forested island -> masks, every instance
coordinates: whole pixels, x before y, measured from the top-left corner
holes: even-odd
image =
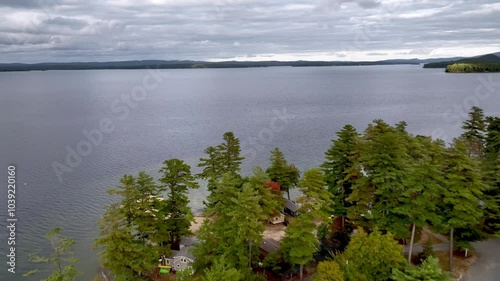
[[[476,57],[459,59],[458,60],[434,62],[424,64],[423,68],[445,68],[447,72],[460,72],[464,73],[479,72],[498,72],[500,68],[500,57],[496,54],[489,54],[485,55]]]
[[[224,134],[222,143],[207,147],[198,165],[203,170],[198,174],[192,174],[190,166],[180,159],[169,159],[164,162],[158,180],[142,171],[137,175],[124,175],[117,187],[107,191],[119,201],[108,206],[99,223],[100,234],[95,243],[103,266],[116,281],[162,280],[243,281],[266,280],[303,280],[306,275],[316,281],[452,281],[455,275],[453,260],[464,258],[466,249],[472,250],[471,242],[500,235],[500,117],[486,117],[480,108],[474,106],[463,126],[464,133],[450,144],[424,136],[414,136],[407,131],[405,121],[392,126],[380,119],[374,120],[361,134],[351,125],[344,126],[325,153],[325,161],[318,167],[301,172],[287,161],[283,153],[277,148],[272,151],[268,168],[254,167],[252,176],[242,176],[240,165],[244,159],[240,154],[239,140],[231,131]],[[74,260],[64,260],[70,255],[71,239],[54,240],[54,235],[61,235],[60,229],[47,234],[55,246],[58,259],[33,259],[54,263],[56,269],[48,280],[74,280],[76,273]],[[206,183],[209,194],[206,199],[201,228],[193,230],[194,215],[189,207],[188,191],[199,188],[200,181]],[[439,234],[449,240],[449,252],[434,251],[432,239],[427,239],[423,252],[413,253],[413,245],[424,236]],[[267,238],[266,230],[277,227],[284,227],[284,235],[278,241]],[[298,187],[301,195],[294,201],[290,200],[288,190]],[[94,280],[105,280],[100,273]]]
[[[472,63],[457,63],[449,65],[448,66],[447,64],[445,72],[456,73],[471,73],[492,72],[500,72],[500,63],[498,64],[492,64]]]

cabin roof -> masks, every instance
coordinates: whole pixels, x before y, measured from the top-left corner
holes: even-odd
[[[178,251],[172,251],[172,253],[169,257],[170,259],[174,259],[180,257],[184,257],[188,258],[192,260],[195,260],[195,257],[191,254],[190,249],[193,247],[191,246],[188,246],[184,247]]]
[[[198,243],[198,239],[195,237],[182,237],[179,244],[182,245],[187,246],[191,246],[197,243]]]
[[[287,199],[285,199],[285,208],[288,209],[293,212],[297,212],[299,210],[300,206],[301,205],[299,205],[295,202],[291,200]]]
[[[259,248],[268,253],[270,253],[276,251],[280,248],[279,242],[275,240],[270,238],[265,238],[267,239],[263,239],[263,240],[259,246]]]

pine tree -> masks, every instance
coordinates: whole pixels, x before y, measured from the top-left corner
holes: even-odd
[[[434,225],[439,224],[439,217],[436,213],[436,209],[441,195],[444,191],[444,179],[440,169],[445,148],[439,142],[433,142],[431,138],[418,136],[418,137],[409,139],[409,151],[411,151],[412,162],[408,170],[408,174],[403,183],[406,188],[399,199],[399,205],[393,210],[397,213],[407,217],[412,226],[410,245],[410,249],[407,262],[411,262],[412,251],[414,240],[416,227],[423,227],[429,224]]]
[[[46,233],[45,238],[51,242],[51,245],[54,252],[52,256],[50,257],[39,256],[34,254],[30,254],[29,259],[32,262],[37,263],[52,264],[57,268],[46,278],[41,280],[50,281],[73,281],[78,273],[74,265],[79,261],[73,257],[71,250],[75,242],[73,239],[61,236],[62,232],[62,228],[54,228]],[[36,269],[23,274],[24,277],[30,276],[39,271]]]
[[[100,258],[102,266],[110,270],[117,281],[140,280],[140,277],[148,272],[157,265],[158,258],[161,254],[157,248],[149,246],[142,241],[136,238],[136,232],[135,228],[127,223],[120,207],[115,204],[106,208],[106,211],[99,222],[100,234],[100,238],[96,239],[95,246],[105,248],[100,254]]]
[[[196,175],[197,177],[208,181],[207,187],[210,192],[215,188],[216,182],[220,180],[223,174],[229,173],[236,174],[240,171],[240,166],[244,157],[240,157],[240,143],[238,138],[236,138],[232,132],[226,132],[223,136],[223,142],[215,147],[211,146],[204,150],[205,154],[207,154],[207,158],[200,158],[200,162],[197,166],[203,168],[202,172]]]
[[[487,117],[487,131],[485,151],[481,163],[481,169],[483,173],[483,180],[487,186],[484,191],[485,215],[483,229],[487,234],[500,234],[500,118],[496,117]]]
[[[153,182],[152,177],[141,171],[137,178],[126,174],[120,181],[121,185],[108,191],[109,194],[121,196],[121,201],[107,206],[105,212],[99,222],[100,236],[95,242],[95,246],[104,248],[100,255],[102,264],[114,274],[117,281],[135,280],[146,274],[157,265],[158,256],[169,253],[169,249],[164,246],[169,236],[162,227],[165,216],[160,211],[162,202],[159,196],[161,188]]]
[[[353,186],[353,192],[349,198],[353,205],[349,208],[352,215],[352,219],[361,220],[361,225],[363,225],[361,217],[367,219],[371,219],[380,228],[384,230],[391,231],[397,238],[405,238],[409,236],[408,226],[410,222],[409,218],[396,210],[400,205],[399,199],[407,189],[405,182],[409,174],[409,170],[411,159],[408,154],[407,145],[408,138],[396,128],[390,126],[381,120],[375,120],[373,125],[369,125],[365,132],[364,141],[360,151],[359,165],[365,175],[357,180]]]
[[[421,265],[417,267],[413,266],[407,266],[404,270],[394,269],[392,275],[391,280],[398,281],[451,281],[455,280],[447,273],[442,271],[439,267],[437,258],[431,257],[424,261]]]
[[[181,238],[192,233],[189,229],[194,217],[189,206],[189,200],[187,196],[189,189],[197,189],[199,186],[195,179],[191,174],[191,169],[189,165],[178,159],[165,160],[163,167],[159,171],[164,174],[160,180],[164,185],[163,187],[168,191],[167,199],[163,205],[162,212],[167,216],[164,225],[165,229],[169,234],[169,243],[172,247],[177,248]],[[157,223],[164,224],[159,222]]]
[[[260,196],[259,191],[254,188],[251,183],[245,183],[242,188],[238,187],[239,183],[239,179],[230,173],[226,173],[223,177],[209,199],[209,206],[205,212],[212,218],[205,220],[198,233],[198,237],[200,241],[195,247],[193,253],[197,258],[195,266],[200,269],[210,267],[217,256],[225,256],[225,262],[229,267],[244,271],[248,269],[252,263],[254,256],[258,253],[257,248],[262,239],[262,234],[265,228],[262,222],[266,220],[268,215],[261,206],[262,200]]]
[[[482,109],[478,107],[474,106],[469,113],[469,119],[465,121],[462,127],[465,130],[461,137],[465,142],[470,156],[476,157],[481,155],[484,149],[485,133],[486,126],[484,113]]]
[[[312,217],[308,214],[303,214],[293,219],[285,230],[285,235],[281,242],[281,247],[287,260],[292,264],[298,264],[300,267],[300,280],[303,280],[303,267],[309,262],[313,260],[313,255],[316,249],[318,242],[313,232],[316,227]]]
[[[226,132],[223,136],[223,143],[217,146],[217,151],[219,154],[220,166],[222,167],[221,172],[224,173],[231,173],[238,174],[240,170],[240,166],[244,157],[240,157],[240,143],[238,138],[236,138],[232,132]]]
[[[350,125],[346,125],[341,131],[337,132],[338,139],[332,141],[332,145],[325,154],[326,161],[321,166],[325,174],[325,180],[332,195],[334,200],[332,206],[334,216],[342,216],[342,230],[345,226],[345,217],[347,214],[347,208],[351,206],[350,202],[346,200],[352,193],[352,187],[355,181],[361,176],[361,172],[356,168],[356,158],[358,157],[359,135],[354,127]]]
[[[344,275],[339,264],[335,261],[323,261],[318,264],[317,270],[317,274],[314,276],[313,281],[344,281]]]
[[[237,281],[244,280],[244,275],[238,270],[234,268],[229,267],[225,262],[224,256],[215,260],[214,264],[205,274],[202,280],[205,281]]]
[[[127,207],[132,209],[133,216],[131,224],[136,228],[136,238],[142,240],[145,244],[152,243],[164,247],[168,240],[169,234],[164,228],[162,221],[165,221],[165,215],[162,211],[164,204],[161,194],[162,188],[154,182],[154,179],[149,175],[144,172],[139,172],[138,176],[134,179],[135,183],[132,188],[134,200],[124,199],[133,205]]]
[[[283,210],[283,198],[281,197],[279,189],[280,187],[278,183],[270,181],[268,176],[261,167],[255,167],[253,170],[253,174],[248,180],[248,184],[256,190],[258,194],[260,208],[262,208],[263,213],[266,214],[267,218],[277,214]],[[274,188],[273,187],[277,187],[278,189]],[[269,187],[270,184],[272,187]]]
[[[260,203],[260,194],[248,183],[243,185],[242,189],[237,198],[234,199],[234,208],[226,215],[230,217],[229,222],[232,231],[224,234],[231,236],[223,238],[229,239],[233,236],[232,247],[227,248],[224,254],[228,257],[232,254],[228,250],[233,248],[233,255],[238,258],[238,262],[236,268],[243,268],[246,262],[249,268],[251,268],[254,255],[258,253],[257,249],[263,238],[263,232],[265,229],[263,222],[268,218],[268,214],[264,213]]]
[[[329,216],[331,212],[330,206],[332,205],[332,197],[328,190],[324,181],[324,175],[320,168],[314,168],[305,172],[303,179],[299,182],[300,190],[304,195],[297,200],[303,206],[298,210],[302,213],[311,215],[315,219],[320,219],[327,224]]]
[[[359,228],[357,233],[352,238],[344,253],[336,257],[336,260],[341,267],[346,281],[384,281],[389,280],[393,269],[403,269],[405,264],[405,260],[402,254],[402,248],[394,239],[390,232],[384,235],[376,228],[372,233],[368,234]]]
[[[221,156],[219,152],[216,147],[210,146],[204,150],[208,157],[206,158],[200,158],[200,162],[197,167],[203,167],[202,172],[196,175],[197,177],[208,181],[207,190],[211,191],[215,188],[215,181],[219,178],[222,173],[221,160]]]
[[[294,187],[297,183],[299,179],[300,175],[299,170],[293,165],[289,165],[286,160],[283,153],[276,147],[271,153],[270,161],[271,165],[266,171],[272,181],[274,181],[280,184],[281,190],[287,192],[288,199],[290,199],[290,189]]]
[[[452,147],[450,147],[445,155],[444,162],[445,190],[442,201],[438,206],[439,213],[442,217],[443,224],[450,232],[450,272],[452,267],[453,244],[454,238],[453,233],[456,228],[472,228],[478,224],[483,215],[483,209],[481,205],[482,192],[484,187],[476,162],[468,156],[467,147],[466,142],[459,140],[455,140]]]

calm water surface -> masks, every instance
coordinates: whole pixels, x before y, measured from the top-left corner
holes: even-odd
[[[405,120],[411,133],[439,136],[449,142],[460,133],[461,111],[477,101],[487,114],[500,116],[500,88],[496,88],[490,96],[483,87],[481,99],[474,98],[475,89],[481,84],[479,77],[489,80],[489,74],[446,74],[440,69],[423,69],[419,66],[372,66],[368,67],[337,67],[164,70],[163,82],[148,92],[144,100],[126,105],[126,98],[136,86],[141,86],[148,70],[51,71],[37,72],[0,73],[0,156],[4,177],[0,199],[1,241],[1,263],[0,280],[39,280],[46,271],[32,278],[22,278],[20,274],[34,267],[27,260],[28,253],[47,254],[50,246],[43,238],[46,231],[57,226],[63,227],[65,234],[76,240],[75,255],[79,260],[80,280],[91,280],[99,267],[96,251],[91,248],[97,232],[96,224],[105,206],[114,200],[106,194],[106,190],[115,186],[121,176],[145,170],[155,175],[164,159],[181,158],[193,166],[194,173],[198,171],[196,165],[206,147],[220,143],[223,132],[233,131],[241,141],[246,160],[243,167],[246,174],[256,165],[266,166],[271,148],[280,147],[288,159],[302,170],[319,165],[336,132],[349,122],[361,131],[374,119],[380,118],[392,124]],[[7,167],[10,163],[17,165],[17,276],[6,273],[6,189]],[[102,144],[93,147],[89,155],[59,181],[52,167],[54,160],[64,165],[68,147],[74,150],[85,137],[83,130],[97,129],[102,119],[111,121],[115,130],[103,135]],[[191,193],[192,209],[199,211],[207,192],[203,188]],[[492,81],[500,81],[500,74],[491,74]],[[126,117],[124,107],[130,110]]]

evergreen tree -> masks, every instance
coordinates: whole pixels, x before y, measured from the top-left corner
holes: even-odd
[[[341,267],[346,281],[383,281],[390,280],[392,269],[403,269],[405,264],[405,259],[402,254],[402,248],[394,239],[390,233],[384,235],[376,228],[372,233],[368,234],[359,228],[357,234],[353,235],[351,240],[344,253],[336,257],[337,262]]]
[[[169,234],[169,243],[172,247],[177,248],[181,238],[192,233],[189,229],[194,217],[189,206],[189,200],[187,196],[189,189],[197,189],[199,186],[195,179],[191,174],[191,169],[189,165],[178,159],[165,160],[163,167],[159,171],[164,174],[160,180],[164,185],[163,188],[167,189],[168,193],[162,212],[167,216],[164,225],[165,229]]]
[[[211,192],[215,187],[217,181],[220,180],[222,175],[226,173],[238,174],[240,170],[240,166],[244,158],[240,156],[240,143],[238,138],[236,138],[232,132],[226,132],[223,136],[223,142],[215,147],[211,146],[203,150],[207,154],[207,158],[200,158],[200,162],[197,166],[203,168],[202,172],[196,175],[197,177],[208,181],[207,189]]]
[[[316,249],[318,242],[313,232],[317,228],[310,214],[302,214],[299,216],[293,219],[285,230],[285,235],[281,242],[281,247],[286,259],[292,264],[298,264],[300,267],[300,280],[303,280],[303,267],[309,262],[313,260],[313,255]]]
[[[470,156],[480,156],[484,149],[485,133],[486,126],[484,113],[482,109],[478,107],[474,106],[469,113],[469,119],[465,121],[462,127],[465,130],[461,137],[465,142]]]
[[[195,266],[200,269],[210,267],[217,256],[225,256],[225,262],[229,267],[238,269],[243,272],[249,269],[256,254],[258,254],[257,248],[262,239],[262,234],[265,228],[262,221],[266,220],[268,216],[261,206],[262,200],[258,191],[249,183],[245,183],[242,188],[238,188],[239,180],[233,175],[228,173],[223,176],[222,181],[217,183],[217,187],[211,195],[209,203],[216,202],[215,204],[209,204],[206,213],[212,217],[204,222],[198,233],[199,243],[195,245],[193,253],[197,258]]]
[[[431,257],[424,261],[419,267],[411,266],[406,267],[404,270],[394,269],[392,275],[391,280],[398,281],[453,281],[454,279],[447,273],[442,271],[439,267],[437,258]]]
[[[315,219],[321,219],[324,223],[328,222],[329,215],[331,212],[330,206],[332,205],[332,197],[328,190],[324,181],[324,175],[320,168],[314,168],[305,172],[303,179],[299,182],[301,191],[304,195],[297,200],[303,206],[298,210],[302,213],[311,215]]]
[[[197,177],[208,181],[207,189],[211,192],[215,187],[215,183],[222,173],[221,160],[221,156],[219,152],[216,147],[210,146],[203,151],[207,154],[207,158],[200,158],[200,162],[197,167],[203,167],[202,172],[196,175]]]
[[[347,214],[347,208],[351,206],[350,202],[346,200],[352,193],[352,187],[354,183],[362,174],[356,166],[356,160],[358,156],[359,139],[359,135],[354,127],[350,125],[346,125],[341,131],[337,132],[338,139],[332,141],[332,145],[325,154],[326,161],[321,166],[325,174],[325,180],[332,195],[334,200],[332,205],[333,215],[342,217],[342,230],[345,226],[345,217]]]
[[[146,244],[153,243],[163,247],[167,244],[169,233],[161,222],[166,220],[165,219],[166,214],[162,210],[165,204],[161,195],[162,188],[154,182],[154,179],[149,175],[144,172],[139,172],[138,176],[133,181],[134,183],[130,191],[133,194],[131,198],[123,198],[128,203],[132,203],[132,205],[127,207],[133,213],[130,225],[133,225],[136,231],[136,238],[141,240]],[[114,194],[112,190],[110,194]]]
[[[222,167],[221,172],[224,173],[232,173],[237,174],[240,170],[240,166],[244,157],[240,157],[240,143],[238,138],[236,138],[232,132],[226,132],[223,136],[223,143],[217,146],[217,151],[220,157],[220,166]]]
[[[344,281],[344,275],[339,264],[335,261],[323,261],[318,264],[317,270],[317,274],[314,276],[313,281]]]
[[[29,259],[32,262],[37,263],[52,264],[57,268],[46,278],[40,280],[45,281],[73,281],[78,273],[74,265],[78,260],[74,258],[71,249],[75,242],[73,239],[61,236],[62,232],[62,228],[54,228],[46,233],[45,238],[51,242],[51,245],[54,252],[51,257],[47,257],[30,254]],[[36,273],[38,270],[36,269],[23,274],[23,276],[30,276]]]
[[[194,273],[192,268],[188,267],[187,268],[182,270],[183,271],[177,271],[175,275],[175,281],[192,281],[193,279],[193,275]]]
[[[411,223],[409,217],[396,210],[401,205],[399,200],[407,189],[405,182],[409,174],[409,170],[411,159],[407,150],[407,137],[397,129],[390,126],[381,120],[375,120],[373,125],[369,125],[365,132],[364,141],[360,151],[359,164],[365,176],[359,178],[353,186],[353,192],[349,198],[353,205],[349,208],[354,219],[362,222],[360,225],[367,225],[362,223],[363,218],[372,220],[380,228],[392,232],[399,238],[405,238],[409,236],[408,226]]]
[[[403,183],[406,188],[399,199],[399,205],[393,210],[397,213],[407,217],[412,226],[410,245],[410,249],[407,262],[411,262],[412,251],[414,240],[416,227],[423,227],[429,224],[434,225],[439,224],[439,217],[436,212],[437,205],[441,195],[444,191],[444,178],[440,169],[445,148],[439,142],[433,142],[431,138],[418,136],[418,137],[409,139],[409,150],[411,153],[412,161],[408,170],[408,174]]]
[[[256,190],[258,194],[260,208],[261,208],[264,214],[266,214],[267,218],[277,214],[283,210],[283,198],[281,197],[279,189],[280,187],[278,183],[270,181],[267,175],[260,166],[253,169],[253,174],[248,180],[248,184]]]
[[[244,280],[244,276],[239,270],[230,267],[225,263],[225,259],[223,258],[216,259],[213,265],[205,274],[202,280],[205,281],[237,281]]]
[[[151,271],[157,264],[158,256],[169,253],[169,249],[164,246],[168,240],[168,235],[164,230],[161,222],[166,219],[161,211],[162,201],[159,196],[161,188],[153,182],[152,177],[141,171],[137,177],[126,175],[120,180],[121,185],[108,191],[109,194],[121,196],[121,201],[107,206],[105,212],[99,222],[100,236],[95,242],[95,246],[104,248],[100,255],[103,266],[109,269],[115,276],[117,281],[137,280]]]
[[[482,159],[481,165],[481,169],[483,173],[483,179],[486,185],[486,189],[484,190],[485,216],[483,226],[484,231],[489,234],[500,234],[500,118],[496,117],[488,117],[487,120],[488,125],[487,128],[486,145],[485,152]]]
[[[483,216],[483,212],[480,199],[482,199],[484,186],[481,180],[481,176],[477,167],[477,163],[472,159],[468,155],[466,143],[460,140],[455,140],[452,147],[449,148],[445,155],[444,161],[445,189],[443,196],[442,201],[438,206],[438,211],[442,218],[443,224],[450,232],[450,272],[452,268],[453,243],[454,239],[453,235],[455,228],[471,228],[479,224],[480,220]]]
[[[141,277],[152,269],[157,265],[158,257],[162,254],[154,247],[147,246],[143,241],[137,239],[135,234],[136,232],[135,228],[127,223],[121,210],[118,205],[107,206],[105,213],[99,222],[100,233],[101,237],[96,239],[95,246],[104,248],[100,254],[100,258],[102,266],[110,270],[118,281],[143,280]]]
[[[260,204],[260,196],[257,190],[253,189],[249,183],[243,185],[243,187],[237,198],[234,199],[234,208],[227,215],[230,217],[229,224],[232,229],[231,233],[224,233],[230,237],[223,237],[229,239],[233,238],[231,247],[226,248],[225,254],[227,258],[232,255],[238,259],[236,266],[236,268],[243,268],[246,263],[251,269],[253,256],[258,253],[257,249],[263,238],[263,232],[265,228],[263,221],[267,220],[268,216],[263,210]],[[233,254],[229,251],[227,250],[233,250]]]
[[[266,171],[272,181],[279,183],[282,191],[286,191],[287,193],[288,199],[290,199],[290,189],[294,187],[297,183],[299,179],[300,175],[299,170],[293,165],[289,165],[284,157],[284,154],[276,147],[271,153],[270,161],[271,165]]]

